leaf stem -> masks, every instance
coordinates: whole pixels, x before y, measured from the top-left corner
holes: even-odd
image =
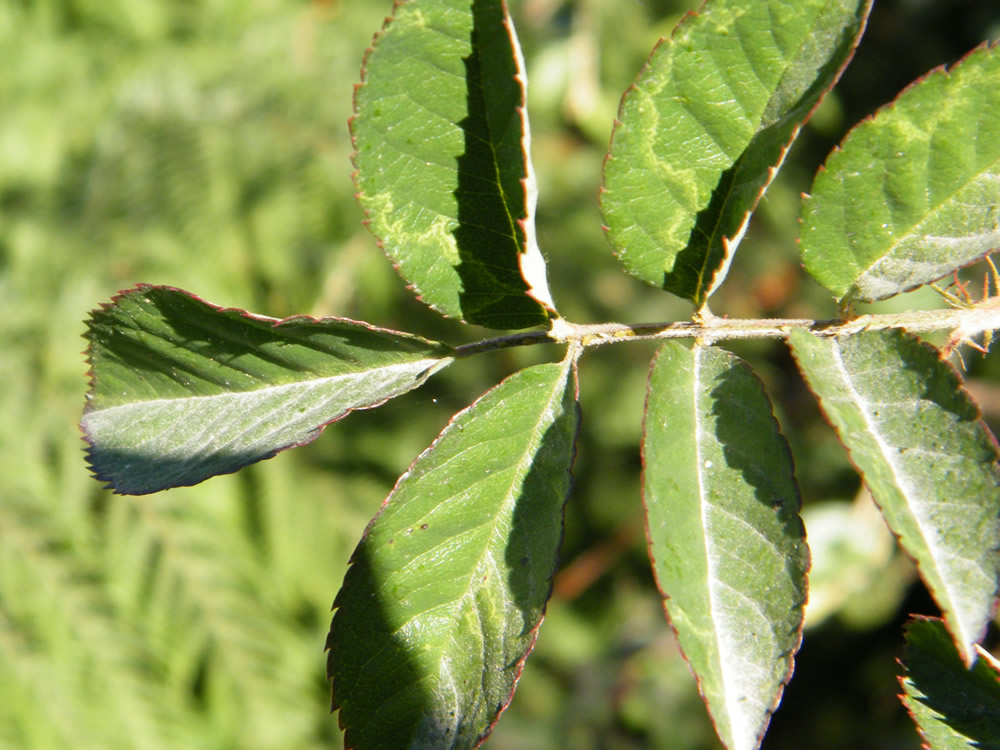
[[[614,324],[574,324],[560,318],[554,321],[551,330],[522,332],[484,340],[457,347],[454,352],[461,357],[512,347],[548,343],[577,343],[586,348],[632,340],[695,338],[709,344],[724,340],[759,338],[787,338],[793,329],[801,328],[823,337],[847,336],[866,330],[902,328],[914,333],[940,330],[961,331],[963,338],[987,331],[1000,329],[1000,307],[992,299],[967,307],[897,313],[860,315],[849,320],[777,319],[730,319],[725,317],[709,316],[700,321],[684,321],[665,323]]]

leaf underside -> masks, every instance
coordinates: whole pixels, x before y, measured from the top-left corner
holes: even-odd
[[[93,382],[80,427],[89,443],[88,459],[95,476],[122,494],[143,494],[177,486],[194,484],[212,476],[230,472],[316,438],[324,426],[355,409],[372,407],[414,388],[452,361],[446,345],[344,319],[295,317],[280,322],[234,309],[221,309],[178,289],[143,285],[125,292],[92,314],[86,335]]]
[[[801,637],[808,559],[790,453],[759,381],[746,364],[725,350],[697,345],[692,350],[671,341],[659,350],[650,373],[643,442],[644,486],[649,551],[668,614],[723,742],[731,750],[757,747],[790,674]]]
[[[397,750],[404,748],[472,748],[485,738],[509,701],[544,612],[562,533],[562,513],[568,490],[578,420],[574,363],[571,355],[563,363],[540,365],[517,372],[454,418],[431,447],[406,471],[362,538],[337,598],[328,643],[334,700],[350,748]]]
[[[797,363],[902,547],[917,563],[923,579],[944,614],[945,621],[966,664],[974,660],[974,643],[981,638],[993,612],[1000,577],[998,549],[1000,542],[1000,476],[996,441],[979,418],[979,411],[966,394],[954,369],[940,358],[936,349],[899,330],[869,331],[842,338],[823,338],[795,329],[789,339]]]
[[[936,280],[1000,247],[1000,46],[979,48],[949,70],[938,69],[903,92],[894,102],[857,126],[816,176],[811,197],[804,202],[800,240],[806,270],[843,302],[883,299]]]
[[[902,663],[906,672],[900,680],[904,690],[902,700],[916,723],[926,746],[932,750],[979,750],[1000,748],[1000,665],[984,653],[971,668],[967,668],[954,646],[942,622],[931,618],[917,618],[909,623],[906,629],[906,648]]]
[[[428,305],[445,315],[493,328],[524,328],[546,322],[545,310],[529,293],[549,303],[544,267],[534,236],[535,184],[527,150],[527,121],[524,111],[525,94],[519,49],[502,0],[410,0],[399,4],[365,60],[363,84],[355,91],[355,116],[351,121],[358,196],[368,218],[369,226],[402,275]],[[522,276],[521,262],[532,268]]]
[[[622,102],[604,173],[605,183],[601,201],[611,243],[628,273],[701,305],[721,283],[752,212],[800,128],[850,59],[867,19],[870,0],[720,0],[685,18],[669,40],[661,41]]]

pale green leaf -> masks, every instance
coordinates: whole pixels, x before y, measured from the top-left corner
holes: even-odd
[[[523,63],[512,25],[502,0],[410,0],[397,4],[393,17],[376,39],[365,63],[363,84],[357,89],[352,124],[358,194],[370,227],[403,276],[427,304],[446,315],[493,328],[522,328],[545,322],[543,306],[551,307],[542,257],[536,243],[534,225],[536,189],[530,160]]]
[[[863,630],[878,626],[893,619],[912,585],[913,569],[909,560],[899,553],[893,537],[869,492],[864,488],[851,503],[835,500],[809,503],[802,512],[810,550],[809,592],[805,624],[807,630],[820,625],[835,614],[839,623],[851,629]]]
[[[906,629],[907,644],[902,662],[906,674],[900,679],[905,692],[901,697],[914,720],[929,750],[1000,750],[1000,664],[984,650],[972,668],[967,668],[939,619],[919,618],[910,622]]]
[[[562,532],[562,510],[567,495],[578,420],[573,356],[560,364],[538,365],[513,375],[454,418],[434,444],[405,473],[360,542],[337,600],[329,638],[329,671],[348,746],[357,749],[472,748],[485,736],[510,700],[523,663],[533,644],[548,596]]]
[[[756,748],[790,674],[801,637],[808,559],[790,453],[759,382],[746,364],[725,350],[697,345],[692,350],[672,341],[661,348],[651,369],[645,419],[644,456],[644,491],[650,552],[657,581],[681,647],[695,675],[720,737],[730,750]]]
[[[452,361],[446,345],[344,319],[295,317],[282,321],[216,307],[177,289],[144,285],[124,293],[92,314],[87,333],[92,384],[81,426],[90,445],[87,456],[95,475],[123,494],[143,494],[200,481],[275,455],[278,451],[314,440],[325,425],[356,409],[369,408],[421,385],[429,376]]]
[[[802,256],[807,270],[838,298],[846,301],[883,299],[937,279],[1000,247],[1000,46],[979,48],[949,70],[938,69],[903,92],[896,101],[856,127],[817,175],[809,198],[804,202],[801,235]]]
[[[789,340],[798,365],[902,546],[916,562],[924,580],[944,614],[946,624],[967,664],[974,658],[973,646],[982,636],[993,611],[999,578],[997,545],[1000,538],[1000,477],[996,442],[979,418],[979,411],[966,394],[954,369],[939,358],[938,350],[899,330],[869,331],[850,336],[824,338],[794,329]]]
[[[782,162],[789,145],[824,93],[833,85],[851,55],[863,29],[871,0],[715,0],[681,22],[670,39],[661,41],[622,102],[606,166],[602,204],[611,243],[629,273],[701,305],[722,281],[754,207]]]

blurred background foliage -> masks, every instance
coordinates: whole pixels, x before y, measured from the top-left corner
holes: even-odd
[[[333,600],[355,542],[398,476],[456,411],[518,367],[558,355],[553,350],[504,351],[452,367],[415,393],[331,426],[314,445],[205,484],[141,498],[114,497],[88,476],[77,427],[87,377],[80,336],[88,310],[137,281],[180,286],[216,302],[270,315],[339,315],[463,344],[485,334],[429,313],[409,294],[362,225],[350,178],[348,119],[363,52],[390,7],[388,0],[3,0],[0,11],[0,330],[3,336],[0,442],[0,748],[313,748],[342,746],[324,676],[323,646]],[[521,750],[719,747],[663,615],[645,555],[639,494],[638,443],[649,345],[589,352],[581,366],[583,421],[560,572],[540,639],[513,703],[488,746]],[[734,347],[764,378],[795,456],[814,559],[809,624],[795,674],[764,748],[916,748],[920,744],[895,696],[903,614],[934,609],[899,553],[780,344],[756,342]],[[574,322],[687,318],[690,307],[629,278],[618,268],[602,235],[597,199],[601,165],[618,101],[658,37],[668,32],[695,0],[515,0],[512,5],[529,66],[531,118],[540,188],[539,232],[556,300]],[[844,80],[806,128],[760,210],[712,309],[731,316],[832,316],[830,296],[802,275],[796,253],[798,196],[843,132],[919,75],[1000,34],[1000,6],[990,0],[877,0],[868,33]],[[1000,416],[1000,363],[966,353],[968,381],[995,427]],[[923,291],[885,304],[938,306],[938,297]]]

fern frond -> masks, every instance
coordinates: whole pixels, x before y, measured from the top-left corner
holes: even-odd
[[[267,587],[269,577],[260,550],[252,544],[239,524],[239,484],[229,481],[230,492],[219,492],[227,480],[215,483],[213,496],[194,490],[117,503],[108,515],[106,569],[123,573],[111,580],[122,607],[128,607],[129,617],[141,629],[168,683],[195,695],[195,706],[208,714],[226,744],[248,748],[304,747],[316,726],[315,675],[301,656],[308,647],[299,631],[272,606]]]
[[[0,566],[0,647],[4,652],[4,695],[18,695],[22,710],[16,714],[12,731],[31,743],[26,747],[163,748],[196,747],[200,720],[185,709],[179,695],[163,688],[154,663],[139,634],[120,618],[103,590],[99,572],[92,559],[69,543],[67,536],[39,507],[8,500],[0,505],[0,526],[3,530],[2,562]]]

